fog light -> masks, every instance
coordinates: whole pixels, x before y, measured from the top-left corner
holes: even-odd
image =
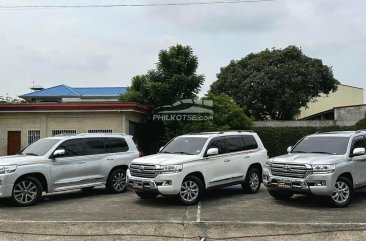
[[[326,186],[326,181],[315,181],[314,184],[314,186]]]
[[[170,180],[165,180],[167,181],[163,181],[162,186],[168,186],[172,185],[172,181]]]
[[[268,181],[269,180],[269,176],[265,175],[263,175],[263,179],[264,181]]]
[[[303,189],[307,189],[308,187],[308,185],[306,181],[302,181],[304,182],[301,182],[301,186]]]

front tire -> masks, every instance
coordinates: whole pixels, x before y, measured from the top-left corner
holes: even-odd
[[[256,168],[252,168],[248,170],[245,181],[242,185],[242,188],[245,193],[253,194],[258,192],[260,188],[261,184],[261,176],[260,171]]]
[[[337,179],[334,189],[334,190],[330,198],[330,200],[333,206],[338,207],[345,207],[351,202],[353,195],[353,187],[352,182],[347,178],[342,176]]]
[[[202,195],[204,191],[204,187],[201,180],[195,176],[188,176],[182,182],[180,191],[178,195],[178,200],[185,205],[191,205],[195,204],[200,201]]]
[[[33,205],[38,201],[42,194],[42,186],[40,182],[37,178],[33,177],[24,177],[17,180],[14,185],[11,198],[13,202],[16,206],[20,206],[22,207],[29,206]]]
[[[281,200],[287,200],[291,198],[294,194],[292,192],[282,191],[272,190],[268,190],[268,193],[273,197],[276,199]]]
[[[109,176],[107,182],[106,187],[108,191],[115,194],[122,193],[127,190],[127,182],[126,169],[115,169]]]

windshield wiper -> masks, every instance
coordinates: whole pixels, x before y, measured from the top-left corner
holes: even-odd
[[[159,152],[161,153],[172,154],[172,152],[164,151]]]
[[[335,155],[336,153],[325,152],[321,151],[314,151],[316,152],[311,152],[309,153],[313,153],[326,154]]]
[[[32,153],[24,153],[24,155],[37,156],[38,156],[38,154]]]
[[[183,154],[190,155],[194,155],[194,154],[186,152],[174,152],[174,154]]]

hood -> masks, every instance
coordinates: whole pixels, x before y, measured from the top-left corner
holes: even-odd
[[[162,165],[179,164],[190,161],[199,159],[200,158],[196,155],[173,154],[170,154],[158,153],[158,154],[146,156],[144,157],[138,158],[132,161],[133,164],[149,164]]]
[[[330,155],[326,154],[308,153],[293,153],[288,154],[271,158],[272,162],[285,163],[289,163],[308,164],[336,164],[345,160],[346,159],[344,155]]]
[[[14,156],[10,156],[0,157],[0,165],[26,165],[32,163],[45,161],[43,156],[39,156],[21,155],[12,155]]]

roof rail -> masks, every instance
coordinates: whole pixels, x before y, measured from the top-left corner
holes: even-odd
[[[56,137],[71,136],[75,136],[78,134],[70,133],[62,133],[55,135],[52,137]]]
[[[366,130],[366,129],[360,129],[356,131],[354,132],[356,133],[365,132]]]
[[[111,132],[113,133],[107,133],[100,132],[96,133],[81,133],[77,134],[77,136],[81,136],[96,135],[120,135],[125,136],[128,134],[122,133],[117,133]]]
[[[229,132],[236,132],[240,133],[243,132],[255,132],[252,130],[225,130],[227,131],[222,131],[222,133]]]
[[[254,132],[251,130],[227,130],[223,131],[209,131],[195,132],[191,132],[187,134],[221,134],[229,132],[239,132],[237,133],[246,132]]]

